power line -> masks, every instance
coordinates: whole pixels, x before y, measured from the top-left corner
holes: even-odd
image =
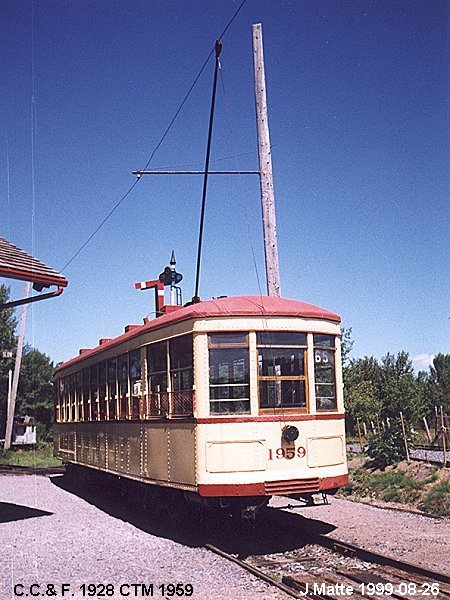
[[[169,170],[173,170],[179,168],[192,167],[204,164],[200,161],[190,163],[186,163],[174,165],[157,167],[154,167],[153,170],[158,171]],[[213,159],[210,159],[210,163],[213,163],[221,161],[229,160],[233,158],[257,154],[257,150],[254,150],[243,153],[229,155]]]
[[[215,50],[215,45],[211,50],[182,101],[168,125],[159,141],[153,150],[145,166],[142,170],[146,171],[155,154],[162,144],[179,114],[189,97]],[[91,241],[116,210],[128,196],[139,182],[141,179],[137,179],[113,207],[93,232],[60,270],[62,273]],[[216,39],[221,39],[225,34],[235,19],[247,0],[243,0],[222,32]]]

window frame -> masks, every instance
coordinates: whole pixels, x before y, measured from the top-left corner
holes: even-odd
[[[336,334],[320,333],[313,333],[313,355],[314,377],[314,388],[316,408],[316,413],[332,413],[338,411],[337,378],[336,373],[337,340],[338,336]],[[317,350],[322,350],[331,351],[333,354],[333,363],[332,367],[333,381],[330,383],[318,383],[316,379],[316,368],[315,351]],[[321,385],[332,385],[334,389],[334,408],[328,408],[324,409],[318,407],[317,398],[322,396],[317,395],[317,386]],[[314,339],[315,335],[334,337],[334,345],[332,346],[316,345]]]
[[[146,383],[145,406],[145,419],[151,419],[169,418],[169,394],[170,390],[169,367],[169,348],[168,344],[169,340],[159,340],[145,346],[145,355],[146,367],[145,371]],[[151,371],[149,365],[149,353],[157,344],[164,348],[165,362],[165,370]],[[153,391],[151,384],[151,379],[156,376],[161,376],[163,381],[165,380],[165,390]],[[152,409],[152,396],[157,394],[157,400],[155,405],[158,410],[157,414]]]
[[[210,416],[217,417],[229,417],[250,416],[252,407],[251,394],[251,367],[252,361],[250,339],[250,331],[211,331],[207,332],[208,378],[208,412]],[[247,350],[247,383],[223,384],[211,384],[210,379],[210,350],[231,349],[239,349],[239,348]],[[211,399],[211,387],[247,387],[248,393],[247,398],[239,399],[221,399],[217,400]],[[214,401],[215,403],[226,402],[248,402],[248,409],[243,412],[226,412],[220,413],[211,411],[211,405]],[[232,334],[245,336],[245,342],[237,342],[233,343],[223,342],[211,342],[211,336],[218,335],[234,335]]]
[[[117,368],[116,372],[117,376],[118,409],[118,420],[128,420],[129,418],[130,383],[129,378],[129,363],[128,352],[123,352],[117,355]],[[122,389],[121,387],[122,383],[126,385],[125,394],[122,393]],[[120,377],[122,373],[127,373],[125,378]],[[126,364],[126,368],[122,370],[123,364]],[[122,409],[125,407],[124,412]]]
[[[141,360],[141,348],[137,347],[128,352],[128,382],[129,394],[128,415],[128,419],[133,420],[138,420],[141,418],[142,388],[142,374],[143,372]],[[139,373],[139,377],[132,377],[132,368],[135,357],[137,357],[137,361]],[[140,393],[136,394],[132,393],[134,392],[133,386],[140,380]]]
[[[194,380],[195,375],[194,366],[194,339],[193,332],[176,336],[168,339],[167,370],[167,377],[169,396],[169,414],[170,418],[177,418],[189,416],[193,416],[194,412],[195,385]],[[189,342],[188,347],[189,363],[179,367],[179,357],[177,362],[176,346],[181,340]],[[182,384],[183,374],[188,372],[190,387],[184,387]],[[181,389],[175,389],[175,382],[177,375],[181,384]],[[189,409],[185,411],[185,405]],[[179,356],[183,356],[180,352]]]
[[[256,364],[257,386],[258,414],[264,415],[281,413],[294,414],[310,414],[309,380],[308,379],[308,363],[309,359],[308,348],[308,331],[297,331],[275,330],[267,331],[263,331],[256,331],[256,351],[255,356]],[[259,376],[259,363],[258,361],[260,348],[285,349],[302,349],[304,352],[303,357],[304,371],[304,375]],[[304,381],[306,406],[297,406],[291,407],[287,406],[261,407],[261,390],[260,381]],[[281,333],[292,334],[301,334],[305,336],[305,340],[304,344],[262,344],[258,343],[258,333],[272,333],[277,334]]]
[[[107,405],[107,420],[112,421],[119,419],[119,410],[118,403],[119,399],[118,386],[118,356],[116,355],[106,360],[106,367]],[[114,379],[110,378],[111,363],[114,363]],[[111,412],[111,406],[115,409]]]

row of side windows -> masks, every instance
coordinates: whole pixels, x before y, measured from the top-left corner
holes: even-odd
[[[145,357],[147,369],[147,394],[142,393],[141,349],[137,349],[98,363],[57,380],[56,385],[56,413],[55,417],[57,422],[135,419],[151,417],[184,416],[193,414],[194,393],[193,388],[193,339],[191,334],[146,346]]]
[[[194,410],[193,351],[193,335],[186,335],[146,346],[144,351],[147,381],[146,394],[142,393],[141,349],[137,349],[101,362],[57,380],[56,391],[56,418],[57,422],[72,421],[91,421],[192,415]],[[269,413],[278,410],[297,412],[309,412],[307,334],[294,332],[256,332],[256,340],[259,407],[261,413]],[[210,414],[250,414],[250,361],[249,336],[247,332],[208,334]],[[335,361],[336,336],[327,334],[313,334],[314,380],[317,411],[332,411],[337,409]]]

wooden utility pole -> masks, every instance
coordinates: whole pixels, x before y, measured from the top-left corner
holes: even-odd
[[[406,432],[405,428],[403,414],[401,410],[400,412],[400,416],[402,432],[403,436],[407,462],[410,462],[409,448],[408,447]]]
[[[363,452],[364,445],[363,444],[362,437],[361,433],[360,426],[359,418],[357,418],[357,425],[358,435],[360,446],[360,451]]]
[[[427,417],[423,417],[423,421],[424,423],[427,436],[429,443],[432,444],[432,439],[431,432],[430,432],[426,418]]]
[[[448,466],[447,465],[447,461],[446,440],[446,431],[444,415],[443,407],[441,404],[440,409],[441,423],[442,441],[443,447],[444,463],[444,467]]]
[[[15,407],[18,385],[22,356],[23,345],[25,329],[26,315],[29,304],[25,304],[22,312],[20,324],[18,344],[17,349],[14,372],[11,390],[9,396],[6,428],[4,448],[3,450],[5,453],[10,449],[11,444]],[[30,293],[31,284],[27,282],[26,287],[25,298],[28,298]]]
[[[269,133],[264,64],[262,37],[262,24],[252,24],[253,55],[254,61],[254,81],[257,127],[261,195],[265,252],[267,291],[269,296],[281,296],[276,227],[272,169],[271,149]]]

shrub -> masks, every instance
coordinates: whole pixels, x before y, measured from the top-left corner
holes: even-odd
[[[366,450],[367,454],[373,460],[371,465],[375,468],[385,469],[386,467],[406,458],[406,453],[400,420],[391,420],[391,426],[383,432],[381,437],[375,436],[370,436],[367,443]],[[408,445],[412,445],[411,434],[407,435]]]

